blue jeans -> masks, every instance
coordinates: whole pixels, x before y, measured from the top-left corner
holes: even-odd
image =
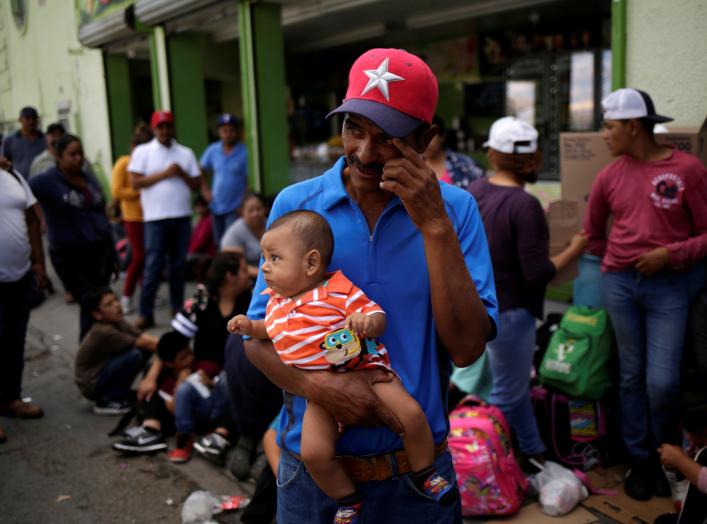
[[[123,401],[128,398],[132,384],[135,378],[144,364],[146,353],[137,348],[131,348],[109,360],[101,371],[93,387],[92,395],[96,400],[105,402],[116,401]]]
[[[222,417],[227,411],[229,402],[228,389],[225,373],[221,372],[218,381],[211,390],[210,396],[205,398],[188,382],[183,382],[178,386],[175,396],[175,425],[178,433],[194,433],[199,426],[208,425]]]
[[[184,293],[185,279],[184,272],[191,232],[191,217],[183,217],[145,222],[145,244],[146,256],[142,290],[140,300],[140,315],[144,317],[152,317],[154,310],[154,303],[160,283],[165,262],[168,261],[169,271],[170,302],[172,310],[177,311],[181,309],[184,299]]]
[[[493,385],[489,401],[500,408],[517,437],[521,451],[527,455],[534,455],[542,453],[547,449],[541,439],[530,397],[530,375],[535,347],[536,335],[535,318],[527,309],[518,308],[500,312],[498,324],[498,335],[494,341],[488,343],[486,349],[493,378]]]
[[[237,220],[236,210],[225,214],[212,214],[212,234],[217,250],[220,251],[220,243],[223,235],[230,225],[231,225]]]
[[[690,273],[675,274],[663,272],[651,277],[643,277],[635,269],[625,271],[605,273],[603,277],[604,300],[613,325],[619,350],[621,423],[624,442],[630,454],[637,459],[647,459],[662,442],[679,443],[678,423],[676,407],[680,397],[680,369],[688,311]]]
[[[443,524],[462,524],[461,507],[459,502],[449,507],[444,507],[418,491],[408,474],[387,480],[364,483],[357,486],[362,496],[361,524],[375,523],[398,524],[430,523]],[[314,482],[302,462],[283,450],[279,463],[277,484],[278,488],[277,511],[277,524],[328,524],[332,522],[337,509],[336,502],[324,494]],[[435,470],[446,479],[457,484],[450,453],[446,452],[435,459]]]

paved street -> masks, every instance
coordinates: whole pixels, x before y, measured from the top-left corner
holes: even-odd
[[[192,491],[205,489],[217,494],[239,495],[252,488],[247,484],[240,486],[210,464],[196,457],[188,464],[177,466],[169,463],[165,454],[148,457],[121,458],[110,447],[113,438],[107,436],[120,418],[93,415],[91,403],[82,399],[73,381],[73,364],[78,344],[78,306],[64,304],[62,293],[58,292],[32,312],[28,337],[24,378],[24,393],[45,409],[43,419],[23,421],[0,417],[0,423],[6,430],[9,441],[0,447],[0,523],[125,523],[180,522],[181,504]],[[156,334],[167,328],[167,305],[158,310]],[[236,518],[231,515],[219,518],[220,522],[236,522]],[[60,287],[58,278],[53,281]]]
[[[78,345],[78,305],[66,305],[59,291],[32,312],[27,340],[24,392],[45,409],[43,419],[24,421],[0,417],[0,424],[7,430],[8,442],[0,446],[0,524],[55,523],[178,523],[183,502],[192,491],[204,489],[218,495],[239,495],[251,492],[253,484],[234,482],[217,468],[195,456],[188,464],[172,465],[163,454],[141,457],[122,457],[109,448],[113,438],[107,436],[118,421],[118,417],[99,416],[92,413],[92,404],[82,398],[73,382],[73,364]],[[552,518],[542,514],[535,502],[529,502],[518,515],[503,522],[533,523],[556,522],[608,524],[616,522],[594,509],[580,507],[566,517]],[[157,327],[150,331],[157,335],[168,328],[168,308],[166,304],[157,309]],[[215,516],[220,523],[238,523],[238,512]],[[547,305],[548,311],[563,311],[564,305],[551,303]],[[163,286],[159,297],[167,299],[167,288]],[[60,284],[56,276],[52,275],[54,282]],[[486,522],[482,519],[467,522]]]

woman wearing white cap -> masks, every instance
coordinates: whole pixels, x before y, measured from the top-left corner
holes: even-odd
[[[489,140],[486,144],[491,170],[490,176],[473,182],[468,188],[476,199],[484,224],[489,244],[500,311],[497,339],[487,344],[487,352],[493,376],[493,383],[490,401],[500,407],[517,436],[521,451],[528,456],[541,458],[546,449],[541,439],[533,412],[529,392],[530,373],[535,345],[535,318],[543,319],[543,305],[546,286],[556,273],[578,257],[587,245],[584,233],[575,234],[566,250],[553,257],[549,258],[549,235],[545,214],[538,200],[524,190],[525,183],[536,183],[540,156],[537,147],[538,132],[530,125],[514,117],[504,117],[492,124]]]

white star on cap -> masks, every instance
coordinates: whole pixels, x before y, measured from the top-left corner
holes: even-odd
[[[375,88],[378,88],[388,102],[389,100],[388,83],[405,80],[404,78],[389,72],[388,69],[389,58],[387,56],[380,64],[376,70],[364,70],[364,73],[368,76],[369,80],[366,86],[360,94],[363,95]]]

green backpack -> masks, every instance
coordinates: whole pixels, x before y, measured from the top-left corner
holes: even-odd
[[[572,306],[566,312],[560,322],[559,328],[552,336],[541,364],[539,373],[541,383],[554,387],[574,398],[593,400],[600,400],[610,385],[608,364],[612,354],[613,336],[608,316],[605,310],[586,307]]]

